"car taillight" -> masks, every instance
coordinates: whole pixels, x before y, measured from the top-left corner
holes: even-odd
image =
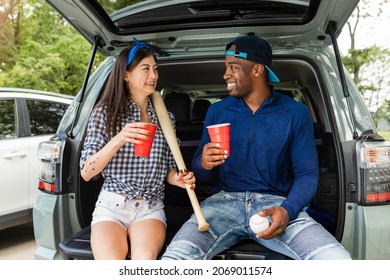
[[[390,142],[384,141],[377,141],[373,142],[362,142],[360,149],[360,160],[361,176],[363,184],[362,197],[362,202],[367,205],[390,202]]]
[[[47,141],[39,144],[38,151],[38,157],[41,162],[41,167],[39,176],[39,180],[38,189],[45,191],[52,192],[59,192],[59,186],[56,186],[56,175],[57,165],[59,162],[61,152],[62,142],[60,141]]]

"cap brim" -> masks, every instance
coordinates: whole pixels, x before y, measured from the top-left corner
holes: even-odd
[[[268,76],[267,78],[268,82],[279,83],[280,81],[279,79],[268,66],[264,65],[268,71]]]

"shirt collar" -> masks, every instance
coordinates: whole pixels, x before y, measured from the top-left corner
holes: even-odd
[[[272,103],[279,95],[280,93],[277,91],[275,91],[273,85],[269,85],[272,95],[273,96],[269,97],[265,100],[260,108],[264,108],[263,107],[268,105]]]
[[[136,103],[132,100],[130,98],[129,103],[130,112],[134,113],[133,114],[132,116],[134,119],[134,121],[139,122],[140,120],[140,109]],[[157,124],[158,124],[157,114],[156,113],[153,106],[151,101],[149,97],[148,98],[148,105],[147,112],[150,119],[151,117],[152,123]]]
[[[270,89],[272,93],[272,96],[267,98],[260,107],[259,109],[264,108],[264,107],[269,105],[273,103],[274,101],[280,94],[278,91],[275,91],[273,85],[269,85]],[[240,97],[239,100],[240,103],[244,106],[250,110],[249,108],[242,97]]]

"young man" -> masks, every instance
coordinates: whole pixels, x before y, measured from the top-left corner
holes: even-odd
[[[202,203],[202,209],[210,228],[204,232],[198,232],[195,216],[186,222],[166,250],[163,259],[209,259],[243,239],[250,238],[270,249],[281,253],[294,259],[350,259],[350,254],[339,244],[335,238],[309,216],[304,210],[309,204],[316,192],[318,181],[318,163],[310,112],[304,105],[274,90],[268,82],[279,82],[277,76],[271,71],[272,49],[266,41],[256,36],[242,36],[227,45],[225,63],[226,70],[224,76],[230,96],[210,107],[205,122],[205,126],[222,123],[230,123],[231,134],[231,155],[227,158],[227,152],[219,148],[218,144],[212,144],[205,129],[201,141],[192,163],[192,169],[198,180],[205,181],[219,172],[219,179],[213,195]],[[271,223],[269,228],[257,234],[253,233],[249,226],[249,218],[255,214],[268,218]]]

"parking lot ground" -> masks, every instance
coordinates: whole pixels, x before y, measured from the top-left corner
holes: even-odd
[[[32,223],[27,224],[19,226],[0,230],[0,260],[33,260],[36,247],[36,243],[34,238],[33,227]]]

